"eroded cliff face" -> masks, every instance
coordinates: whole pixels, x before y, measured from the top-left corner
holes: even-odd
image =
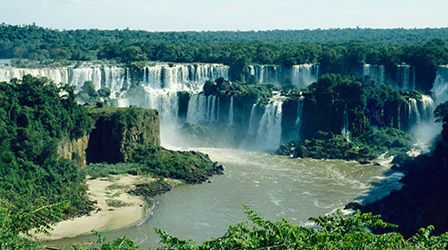
[[[151,144],[160,146],[160,124],[158,112],[153,110],[134,107],[128,108],[115,108],[107,107],[105,108],[95,108],[88,111],[93,121],[94,126],[91,133],[86,153],[86,157],[87,163],[95,163],[106,162],[110,163],[127,162],[129,158],[139,145]]]
[[[100,108],[92,108],[89,108],[89,114],[93,121],[91,133],[75,140],[71,140],[68,138],[63,138],[58,145],[58,153],[63,157],[82,167],[89,163],[109,162],[107,163],[127,162],[133,151],[140,145],[151,144],[160,146],[160,124],[158,112],[155,110],[132,107],[130,108],[114,108],[110,107]]]
[[[84,167],[86,164],[86,150],[88,145],[89,139],[89,135],[86,135],[82,137],[75,140],[70,140],[66,137],[63,138],[60,142],[58,146],[58,152],[62,157],[71,161],[77,165],[77,166]]]

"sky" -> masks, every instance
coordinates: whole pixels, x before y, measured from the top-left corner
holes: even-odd
[[[28,25],[34,23],[38,26],[59,30],[86,29],[124,29],[154,31],[211,31],[228,30],[237,31],[287,29],[297,30],[310,29],[353,28],[435,28],[448,27],[448,0],[307,0],[158,0],[0,0],[0,23],[15,25]]]

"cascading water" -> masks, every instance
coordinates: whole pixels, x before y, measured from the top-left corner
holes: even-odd
[[[257,133],[256,141],[256,145],[257,149],[262,150],[273,150],[277,149],[280,145],[281,139],[281,130],[282,112],[282,108],[283,100],[275,100],[266,105],[264,114],[261,118],[259,127]]]
[[[230,105],[229,109],[228,122],[227,126],[229,127],[233,127],[234,123],[234,97],[232,96],[230,100]]]
[[[256,115],[257,103],[256,103],[252,105],[252,106],[249,123],[248,134],[252,136],[256,135],[256,128],[258,127],[257,118],[256,120]]]
[[[293,129],[293,133],[294,141],[300,141],[300,131],[302,123],[302,111],[304,102],[304,98],[302,98],[298,100],[297,115],[296,121],[295,121]]]
[[[301,65],[295,65],[292,67],[291,80],[291,84],[298,86],[305,87],[306,87],[317,80],[319,76],[319,65],[317,64],[305,64]]]
[[[348,111],[348,107],[346,103],[345,106],[343,114],[343,125],[341,133],[346,140],[350,142],[351,140],[351,134],[349,128]]]
[[[396,72],[395,83],[395,87],[396,89],[407,90],[414,90],[415,88],[415,72],[414,68],[410,65],[397,65]]]
[[[55,69],[30,69],[14,68],[0,69],[0,81],[4,81],[8,82],[14,78],[22,79],[25,75],[29,74],[35,77],[46,77],[56,83],[61,83],[68,84],[75,87],[76,91],[80,91],[85,81],[93,81],[96,90],[106,86],[115,92],[119,92],[124,86],[128,86],[127,82],[128,78],[125,69],[113,66],[83,66],[79,68],[64,67]]]
[[[253,75],[258,78],[259,83],[273,83],[277,85],[281,85],[290,83],[297,86],[306,87],[310,84],[318,79],[319,75],[319,64],[303,64],[301,65],[295,65],[290,68],[286,68],[281,66],[259,65],[251,65],[247,67],[246,72],[246,77]]]
[[[435,100],[435,104],[436,106],[448,100],[448,65],[443,65],[438,67],[436,74],[436,78],[434,82],[433,87],[431,91],[433,94]]]
[[[378,65],[364,64],[363,69],[362,76],[368,76],[373,79],[374,79],[381,85],[383,85],[385,81],[385,66],[383,65]]]
[[[190,100],[188,104],[188,110],[187,117],[186,121],[193,124],[199,124],[202,122],[207,122],[209,121],[208,116],[209,118],[208,100],[206,96],[202,93],[200,94],[195,94],[191,95]]]
[[[418,123],[412,127],[411,132],[416,138],[418,142],[415,146],[416,149],[414,154],[429,152],[429,148],[432,143],[436,137],[442,130],[442,125],[439,123],[435,123],[433,115],[434,109],[440,104],[448,100],[448,82],[446,77],[448,77],[448,66],[439,66],[436,73],[436,77],[431,92],[434,100],[427,96],[422,96],[422,100],[420,105],[419,110],[420,119]]]
[[[215,80],[216,78],[223,77],[228,80],[229,74],[229,67],[221,64],[179,64],[171,65],[164,63],[161,63],[150,66],[143,67],[143,83],[145,86],[149,86],[156,89],[170,89],[180,91],[194,91],[198,92],[202,90],[203,84],[208,80]]]

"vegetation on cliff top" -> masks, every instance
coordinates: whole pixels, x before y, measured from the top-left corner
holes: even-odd
[[[90,132],[91,122],[85,109],[76,103],[73,88],[67,85],[58,86],[45,78],[36,78],[29,75],[20,80],[14,79],[10,83],[0,82],[0,197],[14,206],[8,209],[15,210],[31,211],[42,205],[53,204],[64,201],[69,201],[71,205],[67,209],[66,213],[72,214],[81,213],[91,205],[85,195],[86,187],[84,183],[85,176],[76,165],[67,160],[60,158],[57,152],[57,145],[61,138],[66,137],[77,139]]]

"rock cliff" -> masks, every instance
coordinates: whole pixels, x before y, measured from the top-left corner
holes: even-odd
[[[67,138],[63,138],[58,145],[58,153],[63,157],[82,167],[88,163],[109,162],[107,163],[127,162],[130,155],[139,145],[152,144],[158,146],[160,145],[160,124],[158,112],[154,110],[133,107],[129,108],[116,108],[108,107],[100,108],[89,107],[88,111],[92,121],[92,131],[90,134],[75,140],[70,140]]]
[[[89,114],[93,121],[93,126],[86,152],[86,159],[88,163],[93,162],[97,163],[102,162],[114,163],[121,162],[127,162],[130,156],[139,145],[152,144],[158,146],[160,145],[160,124],[158,112],[153,110],[134,107],[128,108],[116,108],[107,107],[103,108],[93,108],[89,109]]]
[[[66,137],[65,137],[59,142],[58,149],[58,154],[67,159],[71,161],[80,167],[84,167],[86,164],[86,151],[89,141],[89,135],[86,135],[82,137],[75,140],[70,140]]]

